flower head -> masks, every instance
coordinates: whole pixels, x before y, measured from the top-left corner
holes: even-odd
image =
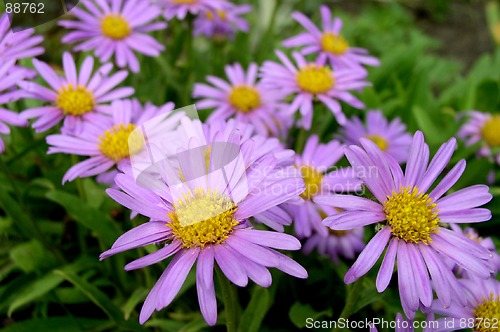
[[[35,30],[33,29],[28,29],[16,32],[12,32],[8,15],[5,13],[0,15],[0,58],[3,63],[11,60],[15,60],[37,56],[43,53],[44,49],[39,44],[43,41],[43,36],[34,36]]]
[[[213,76],[208,76],[206,80],[214,86],[199,83],[194,86],[193,97],[198,98],[204,98],[195,104],[201,109],[214,108],[215,110],[207,120],[208,124],[234,116],[238,120],[245,123],[251,123],[259,135],[267,136],[272,135],[277,136],[288,129],[287,123],[283,118],[282,112],[283,106],[280,102],[281,96],[278,92],[266,90],[261,82],[257,82],[257,76],[258,68],[257,64],[252,63],[246,73],[240,64],[229,65],[225,67],[225,71],[228,78],[229,82]]]
[[[454,302],[448,307],[443,307],[438,301],[434,301],[429,311],[444,317],[437,319],[438,325],[437,331],[454,331],[467,329],[471,329],[478,332],[491,332],[498,331],[498,323],[500,319],[500,282],[493,278],[485,280],[481,280],[477,279],[463,279],[459,281],[460,285],[459,291],[465,294],[467,300],[465,305]]]
[[[94,50],[95,55],[103,62],[108,61],[114,54],[116,63],[120,68],[129,67],[134,73],[140,70],[139,62],[133,51],[156,58],[165,47],[159,43],[147,33],[153,31],[164,29],[166,26],[166,22],[151,22],[161,15],[160,9],[148,0],[143,0],[109,1],[82,0],[82,4],[88,11],[78,7],[72,8],[71,13],[79,20],[75,21],[62,20],[58,23],[65,28],[75,30],[70,32],[61,40],[65,43],[79,43],[73,50],[78,51],[85,51]]]
[[[480,147],[478,151],[479,156],[483,157],[487,157],[496,161],[497,164],[500,165],[500,153],[496,153],[492,150],[496,148],[500,148],[500,115],[496,114],[484,113],[476,111],[471,111],[469,121],[462,126],[457,135],[460,138],[464,140],[467,146],[473,145],[480,142]]]
[[[294,229],[296,234],[299,238],[310,237],[314,232],[324,237],[328,236],[328,228],[323,225],[321,221],[327,215],[332,215],[338,211],[330,206],[324,206],[313,201],[315,196],[330,193],[336,193],[357,191],[361,189],[361,181],[356,178],[352,168],[336,168],[335,165],[344,155],[343,147],[338,141],[333,140],[326,144],[319,143],[319,137],[313,134],[307,141],[303,153],[296,156],[295,163],[295,167],[300,171],[305,183],[305,189],[300,196],[305,202],[302,204],[287,205],[286,208],[291,215],[294,221]]]
[[[100,121],[86,123],[83,131],[77,135],[71,134],[51,135],[47,137],[47,142],[50,146],[47,153],[62,153],[86,156],[91,157],[71,167],[64,176],[63,183],[79,177],[87,177],[99,175],[98,181],[108,184],[113,184],[113,176],[117,173],[116,169],[107,172],[116,165],[120,170],[130,164],[130,156],[140,151],[144,146],[143,137],[134,131],[145,122],[155,117],[165,115],[172,111],[174,107],[173,103],[168,103],[161,107],[157,107],[151,104],[142,105],[136,100],[115,100],[107,111],[111,116],[102,117]]]
[[[301,53],[305,55],[312,54],[318,54],[320,58],[327,58],[335,69],[350,68],[354,68],[365,71],[361,65],[376,66],[380,64],[379,60],[369,55],[365,49],[352,47],[340,33],[343,23],[340,18],[332,18],[330,9],[326,6],[321,6],[322,30],[318,29],[310,19],[300,12],[293,12],[292,17],[304,27],[308,31],[283,41],[284,47],[292,47],[303,46]]]
[[[6,135],[10,134],[10,129],[7,124],[14,126],[26,126],[28,125],[27,121],[21,118],[19,114],[4,108],[1,105],[4,104],[15,101],[22,97],[22,92],[16,89],[16,84],[20,81],[26,78],[30,73],[23,68],[14,66],[15,60],[11,60],[6,62],[0,62],[0,129],[0,134],[4,134]],[[4,142],[0,136],[0,153],[4,153],[5,148]]]
[[[287,234],[252,229],[248,219],[297,195],[303,190],[303,183],[299,176],[279,180],[269,177],[264,170],[273,167],[276,161],[273,155],[266,155],[255,162],[247,169],[239,157],[241,144],[239,132],[234,130],[227,140],[218,134],[216,140],[208,144],[200,135],[189,136],[188,150],[181,151],[175,156],[171,156],[176,161],[171,165],[165,159],[162,164],[165,170],[155,190],[139,185],[129,173],[116,175],[115,181],[121,190],[109,189],[108,194],[119,203],[152,219],[119,237],[111,249],[101,254],[101,259],[131,249],[151,244],[161,244],[160,249],[155,252],[128,264],[124,269],[129,270],[141,268],[174,256],[172,260],[146,299],[140,315],[140,322],[144,323],[155,310],[160,310],[170,304],[180,289],[187,275],[196,261],[196,281],[199,302],[202,314],[209,325],[214,325],[217,318],[217,309],[213,278],[214,264],[218,265],[227,278],[238,286],[245,287],[249,278],[265,288],[271,284],[271,276],[267,268],[274,267],[297,277],[304,278],[308,275],[300,265],[273,249],[296,250],[300,248],[300,241]],[[179,130],[192,130],[187,119]],[[205,164],[206,150],[210,151],[209,164]]]
[[[442,305],[450,306],[452,296],[460,286],[446,260],[451,260],[476,277],[486,279],[494,269],[490,261],[492,257],[490,251],[483,247],[479,243],[446,228],[443,224],[484,222],[491,218],[491,212],[487,209],[478,207],[490,201],[492,197],[487,186],[480,185],[462,189],[446,196],[444,195],[459,179],[465,168],[465,160],[457,163],[433,190],[429,190],[450,160],[457,143],[453,138],[441,146],[428,166],[429,149],[421,132],[417,132],[414,136],[405,172],[390,155],[384,153],[369,139],[360,139],[361,147],[351,146],[344,152],[359,177],[374,196],[378,203],[365,198],[347,195],[323,195],[315,198],[315,202],[340,208],[345,211],[326,218],[323,223],[334,230],[347,230],[378,223],[380,229],[367,245],[345,277],[345,283],[352,283],[372,268],[386,247],[388,247],[377,277],[376,285],[379,292],[384,291],[390,282],[397,258],[399,289],[402,305],[406,315],[412,320],[421,303],[426,307],[431,306],[433,297],[432,284]],[[458,292],[458,302],[465,303],[463,295]]]
[[[390,122],[384,117],[381,111],[376,111],[372,110],[367,112],[365,125],[358,117],[353,117],[345,123],[341,130],[340,140],[347,144],[351,144],[358,145],[360,138],[367,138],[371,140],[383,151],[391,155],[397,162],[401,163],[406,162],[408,157],[412,140],[411,136],[406,130],[406,125],[402,123],[399,117]]]
[[[63,56],[64,77],[57,75],[55,71],[43,62],[33,59],[33,65],[43,79],[49,84],[50,88],[45,87],[33,82],[23,82],[19,84],[29,98],[40,100],[51,104],[45,106],[28,109],[20,114],[25,119],[38,118],[31,126],[38,132],[43,132],[51,128],[64,119],[63,132],[79,133],[82,129],[84,121],[100,121],[104,109],[103,103],[130,96],[134,93],[134,88],[124,87],[112,90],[127,77],[128,73],[124,71],[119,71],[109,77],[112,65],[107,63],[101,67],[93,74],[94,60],[91,56],[86,57],[78,73],[73,57],[66,51]]]
[[[237,31],[248,32],[249,28],[248,22],[240,16],[251,11],[252,7],[249,5],[240,5],[240,6],[228,3],[222,9],[214,10],[207,10],[199,14],[194,23],[194,35],[201,35],[218,40],[233,39]]]
[[[164,11],[163,14],[166,19],[170,20],[176,17],[180,20],[183,20],[187,15],[189,13],[193,15],[197,15],[201,13],[209,10],[214,11],[221,10],[228,5],[225,0],[158,0],[159,4],[163,7]]]
[[[347,259],[354,259],[356,255],[364,249],[365,245],[363,240],[364,232],[363,228],[359,228],[346,231],[335,231],[323,226],[328,230],[328,234],[324,235],[319,233],[315,233],[308,237],[304,245],[303,250],[305,254],[310,254],[315,248],[321,256],[329,257],[337,265],[339,261],[339,257],[343,257]]]
[[[284,65],[269,61],[265,62],[262,68],[262,80],[263,86],[277,91],[284,96],[294,95],[293,100],[287,111],[287,114],[294,114],[298,109],[302,117],[302,127],[308,129],[311,127],[313,115],[313,104],[315,100],[319,100],[329,108],[335,117],[338,123],[342,125],[346,123],[346,118],[342,111],[339,101],[342,101],[356,108],[364,108],[364,104],[347,91],[352,90],[357,90],[369,85],[365,80],[365,75],[362,71],[354,69],[342,70],[333,70],[325,64],[325,60],[318,59],[315,63],[308,63],[302,55],[298,53],[293,53],[293,57],[297,63],[298,67],[294,66],[286,56],[280,51],[275,52]]]

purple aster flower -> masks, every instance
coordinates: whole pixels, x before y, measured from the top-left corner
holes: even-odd
[[[302,55],[298,53],[293,53],[293,57],[298,65],[298,68],[294,66],[286,56],[280,51],[275,51],[283,65],[270,61],[266,61],[261,69],[263,86],[277,91],[284,96],[295,95],[293,100],[286,113],[290,115],[299,110],[302,117],[302,126],[306,129],[310,129],[312,123],[313,113],[313,101],[318,100],[327,106],[331,111],[340,125],[346,124],[346,118],[342,111],[339,100],[357,108],[364,108],[364,104],[347,91],[352,90],[358,90],[370,84],[365,81],[365,74],[362,70],[350,69],[331,70],[331,68],[325,64],[326,60],[320,58],[314,63],[308,63]]]
[[[180,20],[182,20],[186,17],[188,13],[195,15],[205,11],[210,10],[214,11],[223,9],[228,3],[224,0],[158,0],[158,3],[163,6],[164,10],[163,14],[166,19],[170,20],[176,17]]]
[[[252,123],[255,129],[260,135],[267,136],[272,135],[277,136],[286,129],[286,121],[281,121],[284,106],[280,102],[282,95],[276,91],[270,91],[266,89],[261,82],[257,82],[258,67],[256,63],[251,63],[246,73],[240,64],[229,65],[225,67],[225,71],[228,78],[229,82],[213,76],[208,76],[206,80],[214,86],[199,83],[195,85],[193,93],[193,98],[204,98],[196,104],[198,109],[204,109],[214,108],[214,111],[207,120],[208,123],[226,119],[234,115],[240,122]]]
[[[114,55],[116,63],[120,68],[128,67],[135,73],[139,72],[140,66],[134,51],[152,57],[157,57],[165,48],[147,33],[166,28],[166,22],[151,22],[161,15],[160,9],[148,0],[103,0],[82,0],[81,2],[87,10],[76,7],[71,10],[71,14],[76,17],[78,21],[60,21],[59,25],[74,30],[63,37],[62,42],[67,43],[81,43],[74,48],[75,51],[85,51],[94,50],[95,55],[103,62],[108,61]]]
[[[234,39],[235,33],[238,31],[248,32],[249,28],[248,21],[239,16],[251,12],[252,8],[250,5],[240,5],[240,6],[228,3],[222,9],[216,10],[208,10],[199,14],[194,23],[194,33],[196,36],[200,35],[204,35],[209,38],[213,38],[217,40]]]
[[[51,104],[40,107],[29,109],[21,113],[22,117],[26,119],[38,118],[31,126],[38,132],[43,132],[51,128],[64,119],[63,132],[70,132],[79,133],[82,129],[84,121],[91,121],[98,122],[102,117],[103,103],[130,96],[134,93],[134,89],[130,87],[114,88],[128,76],[128,71],[119,71],[109,77],[109,75],[113,67],[111,64],[106,64],[101,67],[93,74],[94,60],[91,56],[86,57],[78,73],[74,60],[70,53],[65,52],[63,56],[64,77],[57,75],[55,71],[43,62],[33,59],[33,65],[43,79],[49,84],[50,88],[45,87],[33,82],[22,82],[18,85],[27,93],[28,97],[40,100]]]
[[[337,168],[329,172],[340,159],[344,157],[343,147],[340,142],[333,140],[326,144],[320,144],[319,139],[317,135],[312,135],[307,141],[302,155],[296,155],[295,166],[300,170],[305,183],[306,189],[300,196],[304,200],[304,204],[289,205],[286,208],[293,218],[295,234],[300,238],[309,237],[315,232],[324,237],[328,237],[328,228],[322,224],[322,219],[327,215],[331,215],[338,212],[335,208],[315,203],[312,199],[317,195],[339,192],[345,192],[361,190],[361,181],[357,179],[352,168]]]
[[[241,136],[242,152],[242,158],[248,170],[254,162],[267,155],[272,154],[276,159],[276,168],[274,171],[274,176],[284,178],[288,176],[295,176],[296,170],[293,166],[295,154],[294,150],[285,149],[281,142],[276,138],[267,137],[257,134],[251,124],[239,121],[235,119],[229,119],[227,122],[222,120],[203,125],[206,140],[210,143],[216,141],[220,135],[227,140],[236,129]],[[256,221],[280,232],[284,232],[284,226],[288,226],[292,224],[292,219],[289,213],[281,206],[276,206],[253,216]],[[288,201],[289,204],[301,204],[302,200],[297,196]]]
[[[360,253],[364,249],[365,245],[363,239],[364,233],[364,229],[360,228],[344,231],[335,231],[328,228],[329,232],[326,236],[319,233],[315,233],[308,238],[305,243],[302,251],[308,256],[315,248],[321,256],[328,257],[337,265],[339,261],[339,257],[344,257],[348,259],[354,259],[356,254]]]
[[[43,53],[44,49],[39,44],[43,41],[43,36],[34,36],[35,30],[33,29],[28,29],[17,32],[12,32],[10,28],[10,22],[7,14],[5,13],[0,15],[0,58],[3,63],[11,60],[15,60],[37,56]]]
[[[492,256],[492,263],[495,269],[493,275],[494,278],[500,270],[500,256],[497,251],[496,247],[491,237],[484,238],[480,236],[476,230],[470,227],[463,229],[457,225],[453,224],[449,226],[456,232],[462,235],[464,235],[468,238],[478,243],[485,248],[491,252]],[[473,278],[468,272],[463,270],[462,268],[458,267],[457,274],[465,278]]]
[[[169,305],[175,297],[196,260],[196,285],[201,312],[209,325],[215,325],[217,318],[217,306],[213,278],[213,265],[217,264],[228,279],[240,287],[246,286],[249,278],[261,286],[268,287],[271,283],[271,275],[267,268],[274,267],[296,277],[307,278],[307,273],[298,263],[273,249],[300,250],[300,241],[287,234],[253,229],[247,219],[297,195],[304,190],[304,184],[298,175],[285,180],[269,177],[267,170],[273,168],[277,160],[270,154],[259,159],[247,169],[238,162],[231,162],[233,149],[241,147],[239,131],[234,131],[226,141],[220,134],[217,140],[208,145],[199,140],[199,134],[189,135],[189,149],[175,155],[179,171],[168,171],[171,167],[168,162],[161,163],[166,170],[162,177],[161,186],[157,185],[155,190],[138,185],[128,173],[116,175],[115,182],[121,190],[108,189],[108,194],[119,203],[152,219],[120,236],[111,249],[101,254],[101,260],[127,250],[152,244],[161,244],[157,251],[134,261],[125,266],[126,271],[145,267],[173,256],[171,261],[146,299],[140,314],[140,322],[144,323],[153,313]],[[203,161],[206,157],[205,151],[211,151],[208,166]],[[189,131],[191,126],[181,128]]]
[[[384,291],[390,282],[397,258],[398,283],[402,306],[407,317],[413,319],[420,305],[427,307],[432,304],[433,297],[432,284],[442,305],[446,307],[450,306],[453,292],[457,293],[458,301],[464,303],[465,299],[459,290],[459,285],[446,260],[450,260],[476,277],[487,279],[494,268],[491,263],[492,253],[477,242],[444,227],[443,224],[484,222],[491,218],[491,212],[487,209],[478,207],[490,201],[492,197],[487,186],[481,185],[465,188],[446,196],[443,196],[459,179],[465,168],[465,160],[459,161],[432,190],[430,188],[447,165],[456,146],[456,140],[452,138],[440,147],[429,165],[429,147],[424,141],[423,135],[419,130],[414,136],[405,172],[401,168],[394,158],[383,152],[369,139],[360,139],[361,146],[349,146],[345,151],[346,156],[359,177],[378,202],[365,198],[348,195],[322,195],[314,198],[315,202],[340,208],[345,211],[326,218],[324,224],[335,230],[347,230],[378,223],[378,231],[369,242],[345,277],[345,282],[349,284],[366,274],[375,264],[387,246],[387,250],[377,277],[376,286],[379,292]]]
[[[444,317],[437,319],[438,326],[434,331],[439,332],[454,331],[466,329],[481,332],[497,331],[500,327],[500,282],[492,278],[487,280],[475,279],[464,279],[460,280],[460,287],[459,291],[466,294],[467,302],[466,306],[453,302],[451,306],[443,307],[439,301],[434,301],[430,310],[436,314]]]
[[[76,178],[99,175],[98,180],[103,183],[112,184],[117,171],[110,169],[117,165],[120,170],[130,164],[130,155],[139,152],[144,146],[142,138],[137,135],[134,138],[134,130],[145,122],[155,117],[166,114],[172,111],[174,107],[173,103],[168,103],[161,107],[157,107],[151,104],[147,104],[143,107],[137,100],[117,100],[112,103],[109,112],[112,116],[104,117],[99,121],[85,123],[84,130],[78,135],[67,134],[51,135],[46,138],[49,148],[48,153],[62,153],[86,156],[91,157],[71,167],[63,178],[63,184],[67,181],[72,181]]]
[[[409,319],[405,319],[402,314],[398,312],[395,321],[389,322],[390,321],[380,322],[381,327],[386,328],[390,328],[397,332],[414,332],[416,327],[422,327],[422,332],[435,332],[435,325],[437,325],[437,321],[434,320],[434,314],[429,314],[424,322],[415,322]],[[375,325],[370,328],[370,332],[378,332],[376,325]]]
[[[0,62],[0,105],[15,101],[22,97],[19,90],[16,89],[16,84],[21,80],[25,78],[28,72],[21,68],[15,66],[15,60],[11,60],[7,62]],[[6,135],[10,134],[10,129],[7,124],[14,126],[26,126],[28,125],[27,121],[21,118],[18,113],[9,110],[4,108],[0,107],[0,134],[4,134]],[[5,152],[5,144],[0,136],[0,153]]]
[[[491,149],[500,148],[500,115],[496,114],[484,113],[477,111],[472,111],[469,113],[470,117],[468,122],[462,126],[457,135],[460,138],[464,140],[467,146],[469,146],[480,142],[481,145],[478,151],[479,156],[489,158],[496,161],[497,164],[500,165],[500,153],[494,153]]]
[[[304,27],[307,31],[284,41],[282,46],[289,47],[305,46],[300,52],[305,55],[312,54],[319,54],[319,58],[328,59],[335,69],[352,68],[365,71],[361,65],[376,66],[380,65],[379,60],[374,57],[370,56],[366,50],[361,48],[351,47],[340,33],[343,23],[340,18],[332,18],[330,9],[326,6],[321,6],[321,11],[323,30],[318,29],[310,19],[300,12],[293,12],[292,17]]]
[[[371,140],[383,151],[389,154],[399,163],[406,162],[409,154],[412,137],[406,130],[406,125],[402,123],[399,117],[390,122],[384,117],[381,111],[375,110],[367,111],[366,120],[366,125],[357,117],[353,117],[345,123],[341,130],[341,134],[338,138],[346,144],[359,145],[359,138],[367,138]]]

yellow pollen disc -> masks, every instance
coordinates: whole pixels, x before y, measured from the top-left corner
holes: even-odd
[[[321,43],[322,49],[326,52],[327,52],[331,53],[335,55],[339,55],[343,54],[348,50],[349,46],[349,45],[344,38],[340,35],[336,35],[332,33],[324,33],[321,39]]]
[[[69,115],[80,116],[93,110],[95,106],[95,100],[93,94],[83,86],[79,85],[76,87],[71,84],[69,84],[59,89],[56,100],[56,106],[62,110],[65,115]]]
[[[478,305],[477,309],[473,310],[476,318],[476,321],[474,330],[478,332],[495,332],[500,331],[498,324],[500,320],[500,296],[495,296],[491,293],[489,299],[484,298],[482,303]]]
[[[299,86],[302,90],[309,92],[313,94],[318,94],[325,93],[333,87],[335,83],[334,77],[332,71],[328,68],[324,66],[320,66],[315,64],[310,64],[301,68],[297,73],[296,79]]]
[[[124,158],[126,158],[139,152],[144,147],[144,142],[143,137],[134,132],[136,126],[132,124],[125,125],[119,124],[104,132],[99,138],[99,148],[102,153],[109,158],[117,162]]]
[[[483,127],[481,131],[481,134],[485,142],[491,147],[500,147],[500,115],[496,115],[491,118],[487,120]]]
[[[340,237],[344,236],[348,234],[348,231],[344,230],[333,230],[329,228],[328,227],[329,234],[339,237]]]
[[[119,14],[106,14],[101,20],[101,29],[103,34],[108,37],[112,39],[118,40],[122,39],[126,37],[130,34],[132,30],[126,18]]]
[[[198,247],[204,248],[205,246],[213,244],[221,244],[227,239],[239,222],[234,218],[234,214],[237,210],[237,206],[229,197],[222,195],[215,191],[206,191],[202,189],[196,189],[193,194],[187,194],[174,204],[174,210],[168,213],[171,221],[166,225],[171,228],[174,236],[182,242],[183,247],[187,248]]]
[[[231,105],[240,111],[244,113],[248,113],[257,108],[261,105],[261,100],[259,92],[255,88],[251,86],[244,85],[240,85],[232,88],[232,89],[229,95],[229,101]]]
[[[369,139],[373,142],[378,146],[380,150],[385,151],[386,151],[388,147],[388,143],[386,139],[383,137],[379,135],[366,135],[365,138]]]
[[[226,21],[227,19],[227,14],[225,11],[221,10],[217,10],[216,13],[219,19],[223,20],[221,21]],[[206,18],[212,21],[215,19],[214,13],[211,11],[206,11]]]
[[[392,235],[408,242],[418,243],[422,242],[427,245],[432,241],[431,236],[432,233],[437,233],[439,229],[438,223],[439,223],[438,211],[436,205],[428,195],[420,193],[417,187],[409,188],[401,188],[399,192],[393,192],[391,196],[383,204],[387,222],[391,227]]]
[[[315,195],[319,193],[321,189],[321,183],[323,178],[323,174],[315,168],[308,165],[305,165],[300,167],[303,179],[304,180],[306,189],[299,195],[304,199],[312,199]]]
[[[199,0],[173,0],[173,3],[176,4],[193,4],[197,2]]]

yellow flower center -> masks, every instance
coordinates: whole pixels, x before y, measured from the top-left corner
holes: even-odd
[[[219,19],[223,20],[221,21],[226,21],[227,19],[227,14],[225,11],[221,10],[218,10],[215,12]],[[206,12],[206,18],[212,21],[215,19],[214,12],[213,12],[209,10],[209,11]]]
[[[124,124],[119,124],[104,132],[99,138],[99,148],[102,153],[109,158],[117,162],[123,159],[135,154],[141,150],[144,145],[144,141],[141,135],[133,133],[136,128],[135,124],[122,125]]]
[[[232,88],[232,89],[229,95],[229,101],[231,105],[243,113],[247,113],[257,108],[261,105],[261,100],[259,92],[255,88],[251,86],[244,85],[240,85]]]
[[[95,106],[95,100],[93,94],[83,86],[79,85],[75,87],[71,84],[67,84],[67,85],[59,89],[58,94],[56,100],[56,106],[62,110],[65,115],[69,115],[80,116],[89,112],[93,110]]]
[[[321,43],[322,49],[326,52],[327,52],[331,53],[335,55],[339,55],[343,54],[348,50],[349,46],[349,45],[344,38],[340,35],[336,35],[332,33],[328,32],[324,33],[321,39]]]
[[[431,233],[437,233],[439,228],[438,225],[439,221],[438,212],[436,205],[428,195],[420,193],[417,187],[412,188],[408,187],[406,188],[401,188],[399,192],[393,192],[386,202],[383,203],[386,219],[391,228],[392,235],[408,242],[418,243],[422,242],[427,245],[431,240]]]
[[[174,210],[168,213],[171,220],[167,225],[171,229],[174,236],[182,242],[183,247],[187,248],[198,247],[204,248],[207,245],[223,243],[233,231],[234,227],[240,223],[233,217],[238,206],[228,197],[222,195],[215,191],[206,191],[202,189],[196,189],[193,194],[186,194],[174,204]]]
[[[483,302],[478,305],[477,309],[473,310],[473,312],[477,318],[474,330],[478,332],[495,332],[500,331],[498,324],[500,320],[500,297],[496,295],[496,298],[493,293],[491,293],[489,299],[484,298]]]
[[[378,146],[380,150],[385,151],[386,151],[388,147],[388,143],[386,139],[383,137],[379,135],[375,135],[366,135],[365,137],[373,142]]]
[[[500,147],[500,115],[496,115],[491,118],[487,120],[483,127],[481,131],[482,136],[485,142],[491,147]]]
[[[308,165],[305,165],[300,167],[300,168],[305,185],[306,189],[299,195],[304,199],[312,199],[315,195],[319,193],[321,189],[321,183],[323,178],[323,174],[318,170]]]
[[[103,34],[111,39],[120,40],[126,37],[130,34],[132,30],[128,22],[125,17],[120,14],[107,14],[102,18],[101,23],[101,29]]]
[[[173,3],[176,4],[193,4],[197,2],[199,0],[173,0]]]
[[[299,87],[303,90],[309,92],[313,94],[318,94],[325,93],[333,87],[335,83],[334,77],[332,71],[328,68],[324,66],[320,66],[315,64],[310,64],[301,68],[298,72],[296,77]]]

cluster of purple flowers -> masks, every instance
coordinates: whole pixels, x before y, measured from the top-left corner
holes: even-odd
[[[63,182],[96,175],[99,182],[109,185],[108,195],[127,209],[151,219],[123,234],[100,259],[154,243],[159,249],[124,266],[127,271],[142,268],[173,257],[146,299],[140,315],[140,323],[172,302],[196,261],[196,282],[200,309],[209,326],[217,323],[217,306],[212,273],[216,265],[233,284],[243,287],[251,280],[264,288],[271,285],[271,266],[298,278],[307,278],[307,270],[279,250],[299,250],[304,240],[303,252],[309,254],[316,250],[336,263],[342,258],[357,259],[344,277],[347,285],[366,275],[383,256],[376,280],[377,291],[382,292],[389,286],[396,267],[402,309],[409,321],[415,318],[416,311],[453,318],[494,318],[500,314],[500,286],[494,278],[500,267],[500,258],[491,239],[483,239],[471,229],[463,229],[458,225],[488,221],[492,213],[482,206],[492,199],[488,186],[476,185],[447,194],[465,171],[464,159],[448,168],[457,143],[454,137],[442,145],[433,157],[420,130],[412,136],[399,118],[388,120],[379,109],[366,111],[365,121],[358,117],[347,118],[342,109],[346,104],[360,110],[366,106],[354,95],[368,85],[366,66],[377,66],[380,62],[363,49],[351,46],[341,33],[342,21],[333,17],[326,5],[321,7],[322,29],[300,12],[292,16],[307,31],[283,41],[284,48],[295,48],[290,57],[281,51],[275,51],[279,62],[268,60],[261,67],[253,62],[246,69],[237,63],[225,66],[227,80],[208,75],[207,83],[196,83],[192,92],[198,108],[213,110],[205,123],[190,117],[184,110],[175,111],[173,102],[158,106],[133,99],[134,88],[121,85],[130,73],[141,70],[136,52],[155,58],[165,47],[148,33],[166,28],[167,24],[157,20],[161,15],[167,20],[193,18],[195,34],[218,38],[233,38],[235,31],[248,31],[248,23],[239,16],[252,10],[250,6],[232,4],[223,0],[159,0],[154,3],[140,0],[84,0],[70,12],[77,20],[61,20],[59,24],[70,31],[62,41],[76,44],[74,51],[91,51],[103,63],[96,66],[94,56],[86,56],[78,68],[71,53],[63,53],[63,75],[42,61],[33,58],[34,71],[18,66],[18,59],[41,55],[40,38],[29,28],[13,37],[6,14],[0,18],[0,106],[22,99],[36,99],[43,104],[17,113],[0,107],[0,133],[9,134],[9,126],[31,126],[37,133],[58,129],[46,137],[50,153],[61,153],[87,157],[66,171]],[[470,145],[481,142],[480,155],[494,158],[500,165],[500,117],[474,111],[459,135]],[[325,139],[310,132],[303,149],[292,150],[285,139],[297,126],[309,131],[320,108],[328,107],[341,129]],[[145,156],[162,160],[138,175],[136,169]],[[254,229],[255,221],[274,230]],[[346,156],[350,167],[336,165]],[[291,224],[296,237],[283,232]],[[364,235],[375,233],[365,246]],[[475,320],[478,332],[487,330]],[[442,326],[439,331],[458,329]],[[46,83],[34,82],[37,75]],[[115,71],[110,59],[121,69]],[[0,139],[0,153],[5,145]]]

